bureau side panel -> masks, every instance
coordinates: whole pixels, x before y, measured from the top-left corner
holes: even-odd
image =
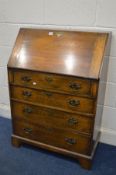
[[[12,111],[11,102],[12,104],[11,99],[11,89],[10,84],[12,84],[14,80],[14,78],[13,69],[7,68],[8,78],[8,83],[9,91],[10,105],[11,113],[11,117],[13,117],[12,115]]]
[[[104,56],[103,61],[101,67],[99,79],[98,92],[97,103],[97,107],[94,126],[93,140],[96,141],[98,137],[99,132],[100,134],[101,126],[102,118],[103,110],[105,95],[106,88],[107,78],[108,71],[109,59],[110,46],[111,44],[110,45],[111,41],[111,33],[109,33],[109,35],[106,47],[104,52]]]

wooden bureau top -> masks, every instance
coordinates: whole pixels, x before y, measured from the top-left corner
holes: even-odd
[[[105,49],[108,37],[108,33],[85,32],[80,32],[66,31],[46,30],[32,29],[28,29],[24,28],[26,29],[20,29],[14,48],[9,61],[8,66],[10,68],[18,68],[38,71],[45,72],[68,75],[87,78],[98,79],[99,77],[101,67],[103,59]]]

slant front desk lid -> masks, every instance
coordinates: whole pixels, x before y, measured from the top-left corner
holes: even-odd
[[[26,29],[20,29],[18,36],[16,40],[15,45],[8,64],[8,67],[14,68],[18,68],[32,70],[44,72],[47,72],[59,74],[69,75],[81,77],[88,78],[98,79],[99,77],[101,67],[105,50],[106,45],[108,37],[108,33],[86,32],[82,32],[64,31],[46,30],[32,29],[28,29],[24,28]]]

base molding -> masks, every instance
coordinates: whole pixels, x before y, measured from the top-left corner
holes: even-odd
[[[9,118],[10,119],[11,118],[10,105],[0,104],[0,116],[5,118]]]
[[[18,140],[18,142],[26,143],[29,144],[39,147],[43,149],[45,149],[56,152],[66,155],[68,155],[74,158],[81,157],[87,159],[92,160],[97,146],[100,138],[101,133],[99,131],[97,138],[97,139],[94,144],[93,147],[92,151],[90,155],[86,155],[79,153],[74,152],[61,148],[50,145],[43,143],[33,140],[31,140],[27,138],[22,137],[14,134],[12,134],[12,144],[14,140]],[[14,145],[15,147],[15,144]]]
[[[109,129],[105,128],[102,127],[101,129],[101,133],[100,142],[108,144],[115,146],[116,146],[116,130]]]
[[[59,153],[64,155],[69,156],[76,159],[80,163],[81,167],[85,168],[86,169],[91,169],[93,157],[97,146],[99,141],[100,136],[100,132],[99,131],[97,138],[97,139],[94,143],[93,148],[91,154],[92,155],[86,155],[75,152],[70,151],[63,148],[58,147],[46,144],[47,143],[42,143],[38,141],[27,139],[29,138],[25,138],[14,134],[13,133],[11,138],[12,144],[13,146],[18,147],[19,147],[24,143],[30,144],[39,148],[45,149],[53,152]]]

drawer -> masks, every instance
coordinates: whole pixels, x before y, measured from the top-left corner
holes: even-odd
[[[14,134],[22,137],[37,141],[50,145],[66,149],[71,151],[85,154],[89,154],[90,151],[91,139],[90,137],[80,134],[75,133],[70,130],[57,129],[55,128],[47,127],[40,125],[38,126],[23,122],[19,122],[15,120],[13,123],[13,130]]]
[[[92,117],[88,117],[83,115],[78,115],[65,112],[60,111],[47,108],[43,107],[36,106],[23,103],[16,102],[12,101],[12,116],[17,119],[20,120],[24,119],[26,121],[36,125],[41,124],[45,126],[53,126],[57,128],[71,129],[76,130],[83,133],[91,134],[93,129],[93,124],[94,120]]]
[[[58,109],[71,111],[76,112],[90,113],[94,113],[94,103],[95,103],[94,99],[89,98],[77,97],[69,95],[57,93],[54,93],[46,91],[38,90],[34,90],[32,89],[15,86],[11,86],[11,98],[24,101],[26,102],[30,102],[36,104],[42,105],[50,107],[54,107]]]
[[[37,89],[41,89],[48,90],[57,91],[67,93],[75,94],[85,96],[92,96],[92,87],[91,82],[90,80],[73,77],[63,76],[52,74],[43,73],[28,71],[14,71],[14,84],[24,86],[33,88]]]

